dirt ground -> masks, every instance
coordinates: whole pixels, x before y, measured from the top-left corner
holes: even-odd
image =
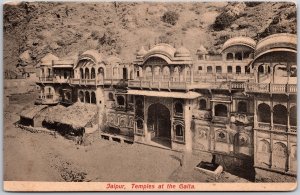
[[[23,106],[29,105],[23,101],[22,105],[18,104],[12,104],[6,107],[4,114],[5,120],[4,143],[4,181],[81,181],[132,182],[137,181],[144,182],[192,182],[215,182],[215,180],[204,175],[194,169],[197,163],[203,160],[209,160],[209,155],[204,153],[201,157],[192,156],[190,160],[184,166],[180,166],[181,154],[173,151],[157,148],[140,144],[129,144],[110,141],[102,139],[98,136],[98,132],[88,136],[89,144],[85,146],[77,146],[74,141],[69,140],[59,135],[55,136],[44,133],[33,133],[26,131],[14,126],[13,123],[19,119],[17,115]],[[225,172],[221,176],[217,182],[249,182],[246,180]]]

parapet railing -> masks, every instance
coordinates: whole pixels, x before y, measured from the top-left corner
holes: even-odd
[[[135,88],[141,88],[158,89],[184,89],[184,90],[188,89],[188,88],[191,83],[189,82],[171,81],[156,81],[138,80],[129,80],[128,83],[128,87]]]
[[[267,93],[279,93],[277,94],[286,93],[297,93],[297,85],[295,84],[278,84],[260,83],[247,83],[246,86],[245,91],[250,92]]]
[[[42,82],[54,82],[55,78],[51,76],[47,77],[39,77],[39,81]]]
[[[261,122],[257,122],[255,126],[260,129],[265,130],[270,130],[280,132],[291,132],[296,133],[297,131],[297,127],[295,126],[290,125],[288,128],[288,125],[280,124],[275,124],[274,122],[273,127],[272,127],[271,123]]]
[[[121,79],[95,79],[97,78],[93,79],[85,79],[71,78],[69,82],[70,84],[85,85],[115,85],[121,82],[123,82],[123,80]]]

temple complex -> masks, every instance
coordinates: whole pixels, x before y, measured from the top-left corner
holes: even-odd
[[[140,143],[183,152],[206,152],[215,156],[218,163],[231,167],[235,167],[237,171],[254,170],[256,179],[267,178],[269,174],[278,175],[286,180],[292,180],[296,177],[297,169],[296,150],[297,146],[297,108],[296,104],[297,82],[297,39],[295,35],[282,33],[269,36],[257,42],[250,37],[235,37],[228,40],[224,43],[221,53],[217,55],[210,55],[205,47],[200,45],[198,51],[190,51],[182,45],[175,47],[165,43],[160,43],[147,50],[143,46],[135,53],[135,60],[131,63],[126,63],[121,59],[113,56],[105,57],[95,50],[88,50],[80,55],[75,59],[61,59],[51,54],[45,56],[38,66],[39,79],[37,83],[40,91],[35,104],[53,106],[60,104],[68,107],[77,102],[85,104],[94,104],[98,110],[98,129],[102,135],[122,136],[134,143]]]

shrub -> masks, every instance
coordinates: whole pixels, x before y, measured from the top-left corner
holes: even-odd
[[[245,2],[246,6],[250,7],[254,7],[262,3],[263,2]]]
[[[225,12],[224,12],[222,13],[216,17],[216,19],[213,25],[213,29],[216,31],[220,31],[223,30],[228,27],[231,26],[232,23],[235,19],[236,18],[230,15]]]
[[[173,11],[169,11],[165,12],[161,19],[162,21],[169,24],[174,25],[176,24],[179,18],[179,14]]]

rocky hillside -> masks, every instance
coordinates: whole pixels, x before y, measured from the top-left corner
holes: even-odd
[[[116,2],[98,3],[70,3],[48,2],[25,2],[18,4],[4,4],[4,59],[5,69],[13,69],[22,64],[20,60],[20,54],[26,63],[35,65],[46,53],[51,52],[59,57],[74,56],[88,49],[96,49],[102,52],[104,56],[113,55],[121,57],[125,61],[129,62],[134,58],[134,54],[141,45],[148,47],[157,42],[166,42],[175,45],[183,44],[194,53],[201,43],[212,53],[218,53],[223,42],[233,36],[246,35],[258,40],[268,35],[279,32],[296,33],[296,5],[289,3],[224,3],[114,3]]]

